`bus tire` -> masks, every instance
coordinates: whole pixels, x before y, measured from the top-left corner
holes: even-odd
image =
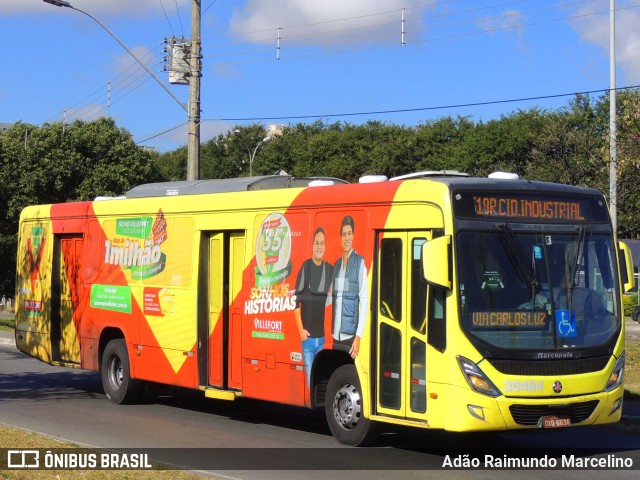
[[[376,439],[376,423],[364,417],[362,390],[355,365],[348,364],[340,367],[334,371],[328,382],[325,401],[325,411],[328,424],[333,435],[341,443],[353,446],[366,446]]]
[[[102,356],[100,373],[105,394],[113,403],[122,404],[133,403],[138,400],[142,391],[143,384],[140,380],[132,379],[130,373],[130,363],[126,345],[124,339],[115,339],[110,341],[106,346]]]

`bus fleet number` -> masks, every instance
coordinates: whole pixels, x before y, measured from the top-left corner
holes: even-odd
[[[543,391],[543,381],[525,380],[508,380],[504,382],[504,389],[506,393],[521,392],[528,392]]]

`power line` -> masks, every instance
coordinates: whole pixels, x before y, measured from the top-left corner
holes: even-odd
[[[270,120],[289,120],[310,119],[361,116],[383,115],[386,114],[415,112],[474,107],[510,103],[517,103],[538,100],[545,100],[580,95],[588,95],[596,93],[605,93],[611,91],[610,88],[549,95],[525,97],[513,99],[508,99],[456,104],[398,109],[360,112],[349,112],[325,114],[294,115],[286,116],[239,117],[237,118],[218,118],[206,119],[202,121],[227,121],[240,122]],[[618,87],[614,90],[630,90],[640,88],[640,85],[631,85],[633,86]]]
[[[180,13],[177,2],[177,0],[174,0],[177,14],[179,21],[181,33],[181,36],[184,37],[184,32],[181,18]]]
[[[174,34],[173,28],[165,9],[162,0],[158,0],[160,1],[161,8],[166,19],[169,25],[169,27],[172,33],[172,36],[176,36]]]
[[[280,27],[273,27],[266,29],[218,34],[214,37],[245,36],[260,33],[266,33],[272,35],[275,30],[279,29],[284,31],[309,27],[356,20],[378,16],[389,15],[393,14],[397,16],[401,13],[402,9],[396,9],[387,11],[310,23]],[[505,7],[527,2],[530,0],[513,0],[511,1],[491,4],[464,10],[460,10],[414,18],[406,19],[406,22],[415,22],[423,20],[432,20],[437,18],[450,17],[496,8]],[[373,24],[362,27],[353,27],[309,34],[289,35],[285,37],[289,39],[294,38],[311,37],[315,35],[321,35],[342,33],[363,28],[374,28],[392,25],[396,25],[398,20],[392,22],[378,23]],[[570,3],[566,3],[538,9],[526,10],[519,12],[519,14],[526,14],[537,13],[550,10],[557,10],[588,3],[596,2],[602,0],[581,0]],[[405,7],[404,10],[413,10],[450,4],[461,0],[455,0],[448,2],[437,2],[432,4],[409,7]],[[454,24],[452,25],[446,25],[436,28],[447,28],[451,26],[458,26],[461,24]],[[503,14],[492,18],[500,18],[509,16],[512,14]],[[477,20],[473,19],[465,23],[473,23]],[[260,44],[263,40],[253,41]],[[271,37],[264,41],[273,41]]]
[[[166,134],[179,128],[183,127],[183,126],[188,124],[188,122],[184,122],[168,129],[144,139],[137,142],[135,143],[138,145]]]
[[[333,23],[349,21],[366,18],[384,15],[388,15],[392,13],[398,14],[402,9],[394,9],[396,10],[391,10],[360,15],[327,20],[303,24],[285,26],[283,27],[275,27],[251,31],[247,31],[232,33],[223,33],[214,35],[218,37],[244,35],[249,35],[257,33],[271,33],[278,28],[286,29],[307,28],[311,26],[315,26]],[[447,5],[464,0],[451,0],[447,1],[437,2],[410,7],[406,7],[405,10],[410,10],[421,9],[443,5]],[[509,3],[517,3],[526,2],[530,0],[515,0]]]
[[[445,109],[449,109],[547,99],[563,97],[579,94],[599,93],[611,91],[609,89],[582,92],[506,100],[502,100],[462,104],[366,112],[350,112],[344,113],[265,117],[208,119],[203,121],[221,120],[226,121],[247,121],[345,117],[363,115],[376,115]],[[446,40],[492,32],[519,28],[607,13],[603,11],[552,19],[547,19],[525,24],[513,25],[482,30],[474,32],[462,33],[429,38],[406,43],[417,44],[431,42],[437,40]],[[359,48],[329,52],[313,53],[287,57],[288,61],[308,57],[361,51],[380,48],[399,47],[399,41],[392,44],[375,45]],[[488,7],[480,7],[468,10],[462,10],[408,20],[416,21],[471,13],[483,9],[495,7],[501,7],[516,3],[522,3],[528,0],[522,0],[495,4]],[[114,83],[120,89],[134,84],[133,91],[139,88],[145,83],[135,84],[139,78],[138,73],[142,69],[138,66],[136,71]],[[590,3],[595,0],[585,0],[556,6],[519,12],[520,15],[536,13]],[[343,19],[337,19],[305,25],[307,26],[318,25],[394,13],[398,13],[400,10],[381,12]],[[215,53],[211,56],[224,55],[240,55],[246,53],[262,52],[262,48],[238,52]],[[477,21],[472,20],[468,22],[439,26],[430,26],[430,30],[454,27]],[[454,2],[438,2],[428,5],[408,7],[412,9],[424,8],[428,6],[448,5]],[[262,61],[272,61],[271,57],[269,60],[251,60],[231,62],[218,62],[222,64],[247,63]],[[111,103],[116,103],[131,92],[124,93],[118,92]],[[489,20],[505,19],[514,14],[506,14],[485,18]],[[144,140],[140,143],[148,141],[178,128],[183,124]],[[639,7],[640,5],[620,7],[615,10],[625,10]],[[350,28],[327,33],[337,33],[351,31],[355,28]],[[218,1],[214,0],[204,11],[205,12]],[[289,39],[311,35],[286,36]],[[289,29],[306,27],[301,26],[283,27]],[[637,88],[638,87],[622,87],[618,90]],[[276,28],[262,31],[273,33]],[[376,26],[390,25],[388,23],[381,23]],[[273,44],[273,37],[267,41]],[[117,80],[124,72],[115,77]],[[328,34],[324,32],[316,35]]]
[[[97,103],[100,96],[106,95],[108,85],[110,85],[112,91],[116,92],[112,97],[110,102],[111,106],[119,101],[119,92],[122,90],[128,89],[137,90],[142,84],[131,87],[145,75],[144,69],[138,63],[132,62],[128,66],[115,76],[86,97],[63,110],[66,112],[72,111],[74,117],[91,118],[100,115],[104,108],[105,101]],[[140,58],[146,63],[151,64],[150,60],[154,57],[160,58],[152,67],[154,69],[162,65],[162,51],[159,49],[164,45],[161,43],[155,46],[156,52],[152,49]],[[61,118],[63,114],[58,114],[50,118],[46,123],[55,119]]]
[[[460,33],[404,42],[408,45],[418,45],[440,40],[448,40],[490,33],[546,24],[598,15],[609,14],[609,10],[592,12],[527,23],[491,28],[487,28],[477,31]],[[281,58],[280,60],[295,60],[303,58],[350,53],[383,48],[400,47],[399,41],[389,41],[384,44],[371,45],[355,48],[319,52],[289,56]],[[219,65],[227,65],[251,63],[268,62],[273,61],[272,56],[271,58],[218,62]],[[616,11],[628,10],[640,7],[640,3],[629,6],[616,8]],[[448,28],[445,26],[438,28]],[[586,0],[589,2],[595,0]],[[576,2],[579,3],[587,3],[585,2]],[[454,26],[460,26],[460,24]]]
[[[202,15],[204,15],[217,1],[218,0],[213,0],[213,2],[207,7],[202,11]]]

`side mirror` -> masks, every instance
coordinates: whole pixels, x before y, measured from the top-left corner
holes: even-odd
[[[624,242],[618,242],[620,268],[623,292],[630,292],[634,286],[634,269],[632,256],[629,248]]]
[[[452,285],[451,279],[450,262],[451,251],[450,253],[451,235],[439,237],[425,243],[422,247],[422,263],[424,278],[430,284],[450,289]]]

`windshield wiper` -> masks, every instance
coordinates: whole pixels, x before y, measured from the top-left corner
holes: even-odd
[[[505,241],[503,243],[507,248],[507,252],[518,274],[524,283],[534,288],[540,286],[536,275],[535,267],[535,263],[533,260],[529,264],[529,259],[522,246],[508,223],[500,223],[498,224],[494,224],[494,226],[503,232]]]
[[[578,275],[582,264],[584,259],[584,248],[586,237],[587,228],[581,226],[575,227],[578,231],[578,235],[577,248],[573,266],[570,288],[578,286]]]

